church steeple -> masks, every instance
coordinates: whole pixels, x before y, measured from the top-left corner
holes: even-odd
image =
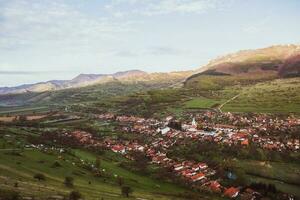
[[[197,123],[195,119],[196,118],[193,118],[192,125],[193,128],[197,128]]]

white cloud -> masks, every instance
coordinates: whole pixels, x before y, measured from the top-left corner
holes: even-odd
[[[64,4],[58,0],[41,1],[35,0],[10,0],[1,6],[0,7],[0,49],[6,49],[6,50],[24,47],[33,46],[45,45],[48,43],[63,45],[66,47],[76,47],[78,48],[99,42],[113,39],[117,39],[116,34],[131,31],[130,22],[123,23],[102,17],[95,18],[88,15],[88,13],[84,13],[79,11],[70,5]]]
[[[153,47],[150,47],[133,51],[132,49],[125,50],[119,51],[115,51],[113,55],[117,56],[118,57],[130,57],[149,56],[181,56],[183,55],[188,56],[189,53],[192,53],[187,50],[179,48],[167,46],[157,46]]]
[[[128,10],[124,11],[122,15],[130,13],[133,14],[139,14],[151,16],[154,15],[170,14],[174,13],[187,14],[198,14],[206,12],[212,9],[221,9],[226,7],[231,4],[233,0],[226,0],[228,1],[222,0],[144,0],[140,1],[136,0],[113,0],[112,3],[106,6],[107,9],[120,15],[122,8],[127,6],[132,7],[129,13]]]
[[[195,0],[163,0],[158,4],[154,4],[150,10],[150,15],[152,11],[153,14],[160,14],[177,13],[175,12],[182,13],[201,13],[216,7],[216,2],[218,1],[207,0],[203,0],[199,1]]]
[[[262,32],[266,27],[269,22],[270,22],[271,18],[272,17],[268,16],[255,22],[244,26],[242,29],[245,33],[252,34],[256,34]]]

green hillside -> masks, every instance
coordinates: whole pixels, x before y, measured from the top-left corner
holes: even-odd
[[[36,136],[36,132],[17,128],[1,128],[0,143],[1,147],[0,154],[0,172],[1,170],[0,182],[1,190],[12,190],[26,197],[47,198],[51,196],[67,196],[73,190],[79,191],[87,200],[92,199],[126,199],[121,194],[121,187],[118,182],[118,177],[121,177],[124,183],[132,188],[134,192],[130,199],[142,198],[143,199],[181,199],[186,190],[178,186],[129,171],[119,166],[119,163],[125,159],[111,152],[100,155],[83,150],[75,149],[71,149],[64,153],[60,153],[52,149],[20,148],[27,143],[26,139],[29,135]],[[100,159],[100,168],[106,172],[103,175],[97,176],[86,166],[90,163],[95,163],[96,158]],[[65,177],[70,177],[74,178],[74,186],[68,188],[64,183]],[[45,180],[38,180],[33,177],[38,174],[44,174]]]
[[[251,84],[247,83],[227,84],[206,84],[206,90],[202,87],[186,87],[178,89],[153,90],[148,92],[140,93],[126,97],[113,98],[111,102],[104,105],[106,109],[111,107],[110,111],[115,111],[127,114],[153,115],[158,116],[172,114],[172,113],[178,115],[192,110],[211,109],[221,109],[222,111],[235,112],[248,112],[271,113],[300,113],[300,78],[289,78],[287,79],[279,79],[260,81]],[[211,80],[209,77],[205,77],[207,82],[216,80],[214,76]],[[96,105],[100,106],[103,104],[98,104]]]

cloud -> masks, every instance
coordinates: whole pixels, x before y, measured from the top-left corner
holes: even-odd
[[[178,49],[175,48],[162,46],[163,47],[155,47],[151,48],[144,53],[147,54],[158,56],[173,56],[186,54],[187,52],[186,50]]]
[[[115,56],[120,57],[135,57],[140,55],[137,53],[135,53],[129,50],[125,51],[127,50],[123,50],[121,51],[116,51],[114,54]]]
[[[135,0],[113,0],[112,3],[107,5],[106,8],[110,10],[118,15],[122,16],[127,13],[136,14],[147,15],[145,16],[162,15],[175,13],[186,14],[201,14],[213,9],[222,9],[227,7],[227,6],[232,4],[233,0],[226,0],[228,1],[222,0],[145,0],[141,1]],[[126,8],[127,9],[126,5],[130,7],[131,12],[128,12],[128,10],[122,12],[122,9]]]
[[[0,49],[13,50],[16,48],[39,46],[43,46],[49,44],[67,48],[76,48],[86,47],[99,42],[116,39],[117,40],[116,34],[132,31],[131,30],[130,22],[122,23],[103,17],[92,17],[87,13],[81,12],[70,4],[65,4],[58,0],[41,1],[35,0],[8,0],[0,4]]]
[[[22,71],[0,71],[0,75],[27,75],[38,74],[38,72],[34,72]]]
[[[33,75],[46,74],[44,73],[50,74],[54,74],[66,72],[70,72],[68,71],[12,71],[0,70],[0,75]]]
[[[255,22],[251,24],[249,24],[243,27],[242,30],[244,32],[250,34],[256,34],[262,32],[270,21],[272,17],[268,16]]]
[[[188,51],[187,50],[170,47],[164,46],[157,46],[155,47],[150,47],[142,49],[136,50],[129,50],[115,51],[113,55],[117,56],[118,57],[126,57],[128,58],[133,57],[152,56],[174,56],[187,55]]]

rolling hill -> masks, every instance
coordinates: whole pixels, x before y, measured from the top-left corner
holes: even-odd
[[[0,106],[21,106],[29,104],[51,104],[56,103],[61,104],[65,102],[81,102],[96,101],[104,99],[107,97],[122,95],[128,95],[137,92],[170,87],[179,82],[183,81],[187,76],[191,75],[191,71],[181,72],[159,73],[149,73],[133,70],[135,71],[120,72],[115,74],[114,77],[106,75],[100,75],[82,74],[69,81],[65,81],[59,85],[55,85],[49,91],[49,87],[42,87],[46,85],[52,85],[55,83],[46,83],[30,85],[26,85],[26,89],[19,87],[6,89],[0,96]]]

